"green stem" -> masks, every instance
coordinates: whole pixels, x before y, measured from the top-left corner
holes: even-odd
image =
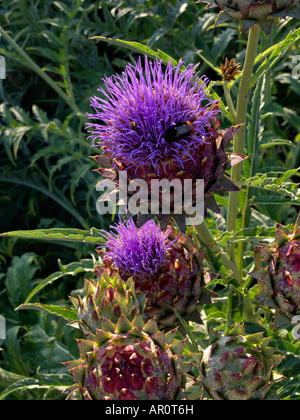
[[[241,285],[243,282],[241,276],[237,267],[235,263],[229,260],[225,254],[223,253],[223,249],[216,243],[214,238],[211,232],[205,222],[204,222],[200,225],[195,226],[195,228],[202,241],[208,246],[215,255],[221,253],[221,256],[222,262],[224,266],[228,271],[232,271],[232,277],[238,281]]]
[[[224,81],[223,88],[226,101],[229,111],[231,114],[235,124],[237,117],[236,112],[232,99],[230,91],[228,87],[228,82],[226,81]]]
[[[82,117],[83,115],[79,108],[77,106],[67,94],[47,75],[28,55],[9,35],[0,25],[0,33],[3,37],[8,43],[20,56],[28,66],[32,69],[53,88],[56,92],[69,106],[79,117]]]
[[[257,53],[260,31],[260,25],[256,25],[251,28],[249,33],[248,44],[244,66],[243,73],[241,80],[239,91],[237,107],[236,124],[244,124],[244,126],[239,130],[234,139],[234,143],[233,152],[237,154],[244,154],[245,145],[247,110],[248,102],[250,94],[250,86],[251,78]],[[238,206],[239,194],[238,192],[230,192],[229,197],[227,220],[227,230],[231,232],[235,232]],[[243,165],[242,162],[232,168],[231,177],[237,186],[241,178]],[[235,261],[235,246],[231,245],[228,250],[231,261]]]

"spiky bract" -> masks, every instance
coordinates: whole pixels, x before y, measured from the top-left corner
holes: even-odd
[[[174,341],[176,331],[174,330],[166,334],[162,333],[153,319],[144,324],[141,314],[137,314],[132,323],[122,315],[116,325],[104,318],[101,329],[97,330],[95,336],[90,335],[89,339],[78,341],[81,356],[80,360],[65,363],[74,378],[76,385],[68,389],[69,399],[102,400],[172,400],[185,398],[182,388],[184,378],[181,368],[183,359],[182,354],[184,341]]]
[[[194,250],[188,251],[174,229],[172,233],[175,239],[168,238],[171,228],[165,232],[151,220],[140,228],[136,227],[131,219],[125,224],[120,221],[119,225],[113,228],[118,235],[107,234],[106,251],[99,251],[104,264],[96,268],[96,274],[100,276],[105,272],[112,276],[117,273],[121,276],[123,281],[133,278],[137,295],[141,294],[145,295],[146,303],[144,313],[149,318],[156,317],[160,327],[173,327],[177,317],[176,312],[185,317],[197,314],[197,304],[210,302],[209,292],[205,288],[203,260],[204,256],[202,251],[198,252]]]
[[[229,332],[222,336],[213,332],[211,334],[211,345],[204,352],[202,358],[198,355],[194,356],[199,365],[201,372],[199,380],[199,384],[202,389],[202,398],[216,400],[269,400],[278,399],[271,389],[274,379],[274,370],[278,364],[282,361],[282,357],[275,354],[275,349],[269,347],[270,338],[263,338],[264,332],[250,335],[246,335],[242,326],[237,325]],[[278,376],[277,381],[281,378]]]
[[[263,305],[275,309],[275,327],[278,327],[289,324],[294,316],[300,315],[300,215],[291,232],[283,226],[278,224],[276,228],[275,245],[274,249],[263,246],[258,248],[267,264],[267,267],[256,271],[251,275],[259,281],[261,292],[256,299]]]
[[[84,297],[77,296],[77,298],[71,297],[70,298],[77,312],[78,321],[81,329],[85,331],[94,333],[101,327],[103,319],[110,319],[112,322],[117,323],[122,314],[132,321],[137,312],[143,312],[144,304],[143,295],[136,296],[134,283],[131,278],[125,283],[118,274],[110,278],[107,273],[103,273],[97,282],[90,280],[85,280],[84,285]]]

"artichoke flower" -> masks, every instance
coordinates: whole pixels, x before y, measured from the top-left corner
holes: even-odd
[[[234,19],[237,19],[241,21],[243,28],[247,31],[257,23],[259,24],[266,34],[270,33],[274,19],[290,17],[300,19],[300,9],[299,0],[273,0],[265,1],[243,0],[198,0],[198,3],[208,3],[208,7],[218,6],[221,10],[216,22],[217,25]]]
[[[283,377],[275,373],[275,368],[281,363],[283,356],[276,354],[276,349],[269,347],[270,338],[263,337],[264,332],[249,335],[245,335],[245,331],[243,325],[235,325],[228,333],[221,335],[212,331],[210,337],[210,344],[204,351],[202,356],[194,353],[193,357],[199,367],[201,372],[198,383],[193,384],[193,387],[200,387],[202,394],[202,399],[215,400],[278,400],[277,396],[271,389],[273,384],[281,380]]]
[[[146,56],[144,67],[140,58],[134,65],[129,64],[123,73],[104,80],[105,88],[99,88],[100,96],[91,98],[94,114],[88,114],[89,118],[97,121],[86,125],[94,146],[99,148],[103,153],[93,157],[100,167],[97,171],[104,177],[114,182],[116,186],[116,194],[120,192],[120,172],[127,172],[127,185],[138,180],[146,181],[149,194],[145,203],[151,203],[152,196],[151,191],[153,183],[166,180],[170,183],[179,180],[182,186],[186,181],[191,183],[191,201],[194,207],[196,200],[196,188],[198,180],[204,180],[204,202],[205,212],[209,209],[216,213],[220,211],[213,194],[240,190],[225,173],[246,157],[225,152],[232,138],[241,126],[233,126],[223,130],[218,130],[219,102],[209,98],[205,92],[208,79],[196,72],[196,66],[189,65],[185,68],[182,61],[176,66],[170,61],[165,70],[161,61],[149,62]],[[151,205],[138,221],[139,226],[155,216],[165,228],[172,217],[184,232],[186,227],[185,222],[186,209],[179,204],[185,200],[178,200],[171,192],[169,213],[163,208],[161,195],[156,201],[155,210]],[[133,195],[127,187],[129,198]],[[178,202],[179,211],[173,203]]]
[[[134,281],[131,279],[124,283],[118,274],[111,278],[107,273],[103,273],[100,278],[97,278],[98,281],[89,280],[85,279],[84,284],[84,296],[70,297],[70,299],[77,312],[77,317],[80,328],[86,332],[95,334],[96,330],[100,328],[104,319],[108,319],[115,323],[117,323],[122,314],[131,322],[138,312],[143,313],[145,303],[143,294],[136,297]]]
[[[150,320],[145,324],[141,316],[138,312],[132,322],[122,315],[116,324],[106,319],[103,320],[101,329],[97,329],[95,335],[89,334],[88,338],[78,340],[78,346],[80,351],[81,359],[64,363],[74,378],[76,384],[65,391],[69,394],[67,400],[168,400],[183,399],[185,395],[183,390],[184,382],[184,375],[182,369],[183,358],[182,354],[184,341],[174,341],[176,329],[165,334],[159,330],[155,320]]]
[[[160,328],[173,328],[177,320],[177,313],[184,317],[199,319],[198,305],[204,303],[210,303],[212,293],[206,289],[203,261],[204,255],[203,251],[187,250],[174,230],[170,228],[164,231],[152,219],[138,229],[131,218],[125,224],[120,220],[119,224],[110,228],[115,232],[102,234],[106,239],[105,249],[98,250],[103,262],[102,266],[97,266],[95,272],[100,278],[105,273],[112,277],[119,275],[123,282],[129,282],[134,281],[136,295],[138,299],[145,298],[146,303],[143,312],[145,319],[156,318]],[[171,234],[176,238],[173,240],[169,238]]]
[[[275,310],[275,328],[289,324],[294,316],[300,315],[300,216],[299,216],[291,232],[283,226],[278,224],[276,228],[275,245],[274,249],[263,246],[259,248],[261,255],[266,262],[267,266],[252,273],[252,276],[258,280],[261,288],[261,293],[257,296],[257,300],[264,306],[270,307]]]

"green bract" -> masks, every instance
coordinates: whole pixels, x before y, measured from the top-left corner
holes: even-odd
[[[211,345],[204,352],[202,358],[196,353],[194,357],[198,364],[201,372],[198,385],[199,384],[202,390],[202,398],[212,400],[275,400],[279,398],[271,391],[271,387],[274,382],[274,369],[282,360],[281,356],[275,354],[275,349],[269,347],[270,338],[263,338],[264,332],[251,335],[245,335],[244,329],[241,325],[237,325],[230,332],[222,337],[212,331],[210,339]],[[278,375],[278,380],[282,378]]]
[[[110,278],[107,273],[103,273],[97,282],[90,280],[85,280],[84,287],[84,297],[70,298],[77,312],[77,316],[80,327],[83,331],[95,333],[97,328],[101,327],[104,318],[109,319],[116,324],[122,314],[132,321],[137,312],[143,312],[144,300],[144,296],[140,294],[137,298],[134,284],[131,278],[125,283],[118,274]]]
[[[283,226],[278,224],[276,230],[275,248],[260,247],[260,251],[267,264],[267,268],[256,271],[251,275],[260,282],[261,292],[256,298],[262,305],[270,307],[276,311],[275,327],[278,327],[289,324],[294,316],[300,315],[300,215],[295,224],[292,233]]]
[[[264,1],[242,0],[199,0],[198,3],[208,3],[208,7],[212,7],[217,6],[224,12],[219,14],[216,24],[220,24],[228,21],[232,19],[240,19],[244,29],[247,31],[258,22],[266,34],[269,34],[273,23],[274,19],[279,18],[294,17],[292,18],[300,19],[300,9],[299,0],[284,0]]]
[[[77,340],[81,356],[80,360],[69,362],[65,364],[73,376],[76,385],[68,389],[69,399],[74,400],[82,399],[87,400],[167,400],[182,399],[184,395],[182,388],[184,376],[182,372],[182,365],[183,359],[182,354],[184,341],[174,341],[176,329],[165,334],[160,331],[155,320],[150,320],[145,324],[139,312],[132,322],[122,315],[116,325],[109,320],[104,318],[101,329],[97,330],[95,335],[90,334],[88,340]]]

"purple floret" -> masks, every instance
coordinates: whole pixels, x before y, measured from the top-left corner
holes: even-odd
[[[185,69],[182,61],[175,67],[170,60],[165,70],[161,61],[149,61],[146,56],[144,67],[140,57],[135,65],[129,64],[122,74],[104,78],[105,89],[98,89],[101,95],[90,99],[95,114],[87,114],[88,118],[99,120],[99,123],[89,123],[87,127],[93,141],[93,146],[102,147],[111,155],[113,161],[119,161],[129,166],[151,165],[158,174],[159,172],[159,163],[165,165],[171,158],[180,163],[184,157],[192,160],[194,150],[205,140],[205,136],[211,127],[210,119],[215,118],[218,111],[207,109],[215,102],[210,100],[204,91],[209,79],[200,77],[195,65],[188,65]],[[193,132],[169,144],[166,140],[165,136],[168,129],[178,124],[188,122],[193,125]]]
[[[111,227],[115,232],[115,234],[107,233],[103,234],[107,242],[105,246],[107,250],[104,255],[104,259],[112,260],[114,268],[118,270],[121,275],[132,276],[138,275],[142,278],[156,274],[159,270],[167,261],[168,252],[172,246],[173,242],[168,241],[168,236],[171,230],[162,231],[160,227],[151,219],[139,229],[135,226],[134,221],[131,219],[125,224],[120,220],[119,224]]]

